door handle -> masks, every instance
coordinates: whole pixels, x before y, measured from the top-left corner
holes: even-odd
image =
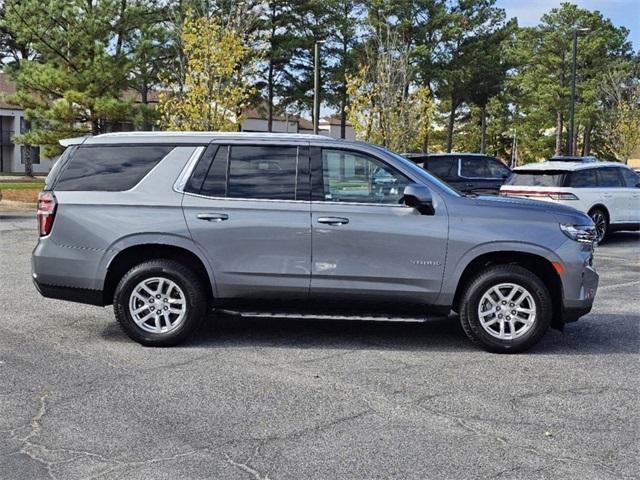
[[[608,193],[603,194],[603,197],[606,198],[611,198],[612,196],[612,194]]]
[[[319,223],[331,225],[341,225],[349,223],[349,219],[348,218],[340,217],[320,217],[317,219],[318,223]]]
[[[230,217],[226,214],[222,213],[204,213],[200,214],[197,214],[197,218],[201,220],[217,222],[223,221],[228,219]]]

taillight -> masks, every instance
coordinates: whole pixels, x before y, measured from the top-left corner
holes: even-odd
[[[580,200],[577,196],[572,193],[568,192],[550,192],[548,196],[554,200]]]
[[[38,202],[37,215],[39,232],[40,236],[45,236],[50,234],[53,225],[57,203],[55,197],[52,192],[46,191],[41,191],[38,196]]]
[[[513,196],[536,197],[548,197],[554,200],[579,200],[579,198],[574,194],[570,192],[559,191],[524,189],[502,188],[499,195],[506,196]]]

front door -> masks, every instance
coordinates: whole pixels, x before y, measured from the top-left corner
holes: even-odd
[[[213,269],[217,294],[220,299],[242,298],[267,299],[307,298],[309,292],[311,247],[308,148],[306,144],[292,145],[252,145],[209,145],[187,185],[183,202],[183,210],[192,238],[206,255]]]
[[[312,204],[312,266],[311,295],[313,299],[331,302],[338,300],[360,301],[368,305],[387,303],[422,305],[432,303],[440,293],[446,254],[448,219],[441,201],[437,204],[435,216],[422,215],[415,209],[399,203],[405,186],[413,181],[383,161],[367,154],[342,149],[312,149],[314,200]]]

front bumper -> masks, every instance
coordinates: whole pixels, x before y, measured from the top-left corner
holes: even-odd
[[[591,311],[596,295],[599,282],[599,276],[592,265],[593,255],[591,250],[581,250],[573,261],[565,264],[566,271],[562,276],[563,289],[562,322],[567,323],[574,322]]]

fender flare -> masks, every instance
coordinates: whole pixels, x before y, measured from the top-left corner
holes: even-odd
[[[196,256],[200,261],[206,270],[212,289],[212,295],[217,296],[217,287],[213,270],[207,256],[197,244],[191,238],[180,235],[161,233],[135,233],[121,238],[110,245],[107,250],[108,254],[103,256],[97,267],[97,271],[103,273],[103,278],[98,278],[96,288],[101,290],[104,286],[106,275],[114,259],[123,251],[132,247],[146,245],[155,245],[177,247],[185,250]]]

